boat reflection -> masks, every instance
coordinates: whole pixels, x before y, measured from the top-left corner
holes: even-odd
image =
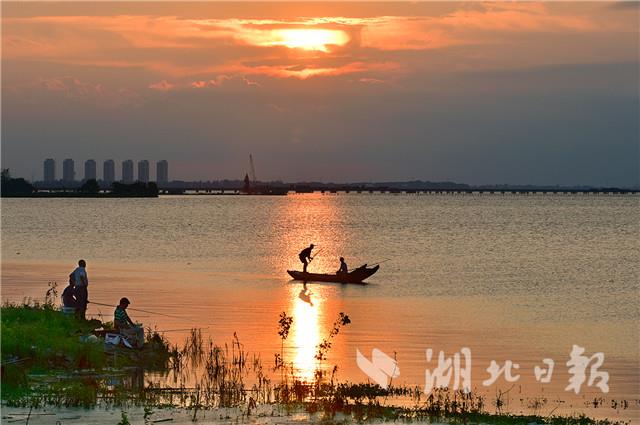
[[[311,306],[313,306],[313,300],[312,302],[311,296],[312,292],[307,288],[307,284],[308,283],[304,282],[303,287],[300,291],[298,298],[307,303]]]

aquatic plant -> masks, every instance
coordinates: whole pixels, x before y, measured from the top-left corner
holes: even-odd
[[[58,298],[57,283],[58,282],[52,281],[54,282],[49,281],[51,282],[48,282],[48,290],[46,291],[45,298],[45,302],[44,307],[49,308],[53,309],[54,305]]]
[[[326,353],[330,350],[332,343],[332,339],[339,333],[342,326],[345,326],[351,323],[351,321],[348,316],[344,313],[340,311],[338,319],[334,322],[333,327],[329,334],[327,338],[323,340],[324,341],[317,346],[317,351],[315,355],[316,360],[321,361],[326,360]]]
[[[128,420],[128,416],[126,412],[122,411],[121,414],[121,420],[119,421],[117,425],[131,425],[130,421]]]
[[[144,419],[147,424],[154,408],[169,406],[191,409],[192,419],[196,420],[203,410],[218,408],[231,409],[243,417],[255,414],[261,406],[272,405],[277,410],[306,412],[329,422],[350,418],[360,422],[374,419],[436,421],[468,423],[501,423],[508,424],[531,423],[561,425],[610,425],[615,422],[594,420],[583,416],[570,417],[554,416],[538,416],[547,399],[523,400],[524,405],[534,412],[532,416],[517,416],[504,413],[508,403],[508,391],[500,391],[490,403],[481,395],[440,388],[433,389],[428,396],[418,387],[394,386],[383,388],[376,384],[339,382],[335,378],[337,366],[333,366],[329,373],[321,371],[322,361],[326,360],[334,339],[351,321],[346,314],[340,313],[328,335],[317,347],[318,370],[312,383],[300,378],[293,367],[287,368],[283,361],[277,369],[265,368],[259,356],[250,356],[236,334],[229,344],[215,344],[211,337],[205,341],[199,329],[192,330],[181,347],[171,346],[158,332],[147,332],[146,345],[157,347],[151,350],[167,354],[155,365],[166,379],[153,380],[140,368],[109,368],[116,364],[110,356],[102,359],[104,367],[89,371],[80,371],[67,364],[66,374],[53,377],[50,373],[23,375],[20,370],[34,370],[31,364],[24,368],[19,358],[14,365],[3,358],[3,399],[8,404],[34,408],[46,406],[74,406],[91,407],[99,404],[110,407],[144,406]],[[15,343],[15,324],[34,326],[67,326],[77,319],[43,307],[4,305],[2,312],[2,330],[3,344],[9,334],[9,348]],[[281,343],[281,359],[284,354],[284,342],[288,337],[293,320],[283,312],[278,320]],[[273,386],[268,372],[281,371],[281,382]],[[22,383],[7,393],[6,380]],[[502,413],[491,414],[485,409],[491,404]],[[120,423],[128,423],[129,419],[123,409]],[[48,370],[49,364],[45,362],[38,367],[41,372]],[[147,370],[153,362],[143,357]],[[594,400],[600,407],[604,400]],[[82,344],[74,336],[73,343]]]
[[[278,326],[278,334],[281,339],[281,349],[280,353],[275,353],[275,365],[274,370],[280,369],[282,374],[282,379],[284,379],[284,342],[288,337],[293,321],[293,317],[287,315],[286,312],[282,312],[279,317]]]

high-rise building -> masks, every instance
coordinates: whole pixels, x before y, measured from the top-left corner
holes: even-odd
[[[163,185],[167,183],[168,183],[168,162],[165,160],[161,160],[157,162],[157,169],[156,180],[158,185]]]
[[[49,158],[44,161],[44,180],[46,183],[50,183],[54,182],[56,177],[55,174],[55,160],[50,158]]]
[[[68,183],[69,182],[74,182],[75,180],[75,174],[74,163],[73,159],[65,159],[63,162],[63,181]]]
[[[133,183],[134,179],[134,165],[132,160],[126,160],[122,162],[122,179],[123,183],[128,184],[129,184]]]
[[[90,159],[85,161],[84,168],[84,180],[96,179],[97,178],[96,167],[96,161],[92,159]]]
[[[146,160],[142,160],[138,162],[138,178],[137,180],[143,183],[148,183],[149,181],[149,162]]]
[[[114,160],[110,159],[103,162],[103,181],[108,184],[114,183],[115,179],[115,164]]]

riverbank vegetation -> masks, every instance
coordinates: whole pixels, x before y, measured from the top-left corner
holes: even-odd
[[[96,327],[109,327],[108,323],[97,321],[83,321],[63,314],[53,306],[53,297],[50,292],[44,304],[28,302],[23,305],[5,304],[2,308],[2,400],[4,405],[36,408],[47,406],[80,406],[88,408],[99,406],[143,406],[145,411],[170,407],[189,409],[195,421],[201,412],[218,409],[225,409],[245,418],[254,415],[287,415],[302,411],[319,421],[332,422],[350,420],[361,422],[371,420],[438,421],[465,423],[528,423],[568,425],[611,424],[616,422],[594,420],[584,416],[574,417],[532,415],[528,416],[512,415],[501,411],[504,400],[487,400],[482,396],[444,389],[436,389],[427,397],[419,387],[390,386],[387,390],[375,384],[340,382],[336,379],[338,367],[324,364],[333,341],[352,320],[341,312],[324,340],[316,347],[317,370],[311,381],[300,378],[292,363],[285,361],[284,348],[293,319],[284,312],[280,315],[277,331],[282,341],[281,351],[275,354],[275,362],[267,364],[259,357],[248,352],[237,336],[228,344],[218,345],[194,328],[181,347],[171,347],[161,335],[149,331],[144,349],[139,351],[107,347],[101,339],[89,336]]]
[[[140,182],[136,182],[129,184],[114,182],[109,187],[101,187],[96,179],[90,179],[81,183],[70,183],[71,187],[65,187],[65,182],[59,182],[54,184],[55,187],[44,190],[40,190],[23,178],[12,178],[9,169],[2,169],[1,176],[1,184],[0,197],[35,198],[77,198],[81,197],[88,198],[110,198],[133,197],[158,197],[159,192],[156,182],[150,182],[146,183]]]
[[[116,372],[120,373],[127,368],[141,368],[164,371],[175,354],[165,339],[157,333],[148,330],[143,350],[131,350],[107,345],[94,334],[111,329],[111,323],[98,320],[81,320],[72,315],[65,314],[53,305],[57,297],[56,285],[50,283],[44,303],[26,300],[21,305],[6,303],[2,306],[0,330],[2,346],[2,366],[1,370],[2,400],[7,403],[24,403],[25,399],[34,400],[33,395],[55,395],[60,392],[77,393],[83,399],[77,403],[61,403],[74,405],[86,403],[97,392],[87,391],[86,380],[102,374]]]

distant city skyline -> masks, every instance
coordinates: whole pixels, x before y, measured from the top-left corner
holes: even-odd
[[[107,183],[111,183],[115,181],[116,181],[115,165],[115,161],[112,159],[108,159],[103,162],[103,180]]]
[[[86,180],[97,179],[96,162],[95,160],[91,159],[85,161],[84,166],[84,176],[83,180]]]
[[[63,164],[63,175],[59,179],[56,173],[56,158],[48,158],[43,161],[43,170],[42,179],[34,178],[33,181],[42,181],[46,183],[52,183],[57,181],[70,182],[85,181],[91,179],[101,180],[107,183],[118,181],[129,183],[136,181],[147,182],[152,181],[150,173],[150,162],[147,160],[140,160],[137,162],[138,170],[137,178],[134,178],[134,164],[133,160],[126,160],[122,162],[121,175],[120,179],[116,179],[116,173],[115,160],[111,159],[107,159],[103,161],[103,173],[101,177],[97,174],[97,161],[93,159],[88,159],[84,161],[84,173],[81,179],[76,178],[75,163],[74,159],[68,158],[64,159]],[[164,183],[169,182],[169,164],[167,160],[158,160],[156,179]]]
[[[640,3],[634,2],[375,2],[280,3],[260,2],[245,6],[232,3],[170,2],[96,2],[52,3],[4,2],[2,18],[2,164],[18,177],[42,176],[42,159],[67,156],[79,160],[166,158],[171,162],[171,180],[214,180],[243,177],[249,171],[248,156],[252,153],[260,180],[345,182],[422,180],[493,184],[636,186],[640,178],[639,143]]]
[[[138,174],[137,181],[145,183],[149,182],[149,162],[146,160],[142,160],[138,162]]]

